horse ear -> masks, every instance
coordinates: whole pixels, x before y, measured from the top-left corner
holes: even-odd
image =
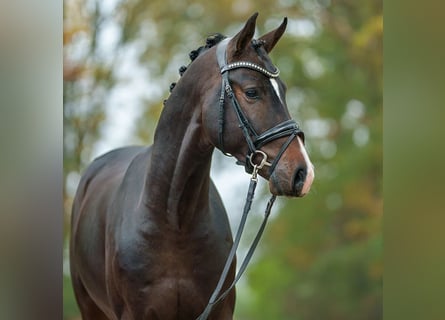
[[[287,24],[287,18],[286,16],[280,26],[276,29],[266,34],[258,39],[264,41],[264,47],[267,53],[270,53],[271,51],[274,47],[283,34],[286,28]]]
[[[245,25],[241,31],[233,37],[232,41],[234,44],[232,47],[233,52],[233,56],[239,56],[250,43],[254,35],[256,25],[256,21],[258,14],[258,12],[256,12],[248,19]]]

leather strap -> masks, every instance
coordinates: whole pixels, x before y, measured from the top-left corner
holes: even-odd
[[[235,256],[247,218],[248,213],[250,210],[254,195],[255,189],[257,184],[256,180],[251,179],[247,196],[243,212],[233,244],[228,256],[224,267],[219,280],[212,294],[206,307],[200,316],[195,320],[206,320],[216,302],[219,294],[225,281],[231,265]],[[222,299],[218,299],[219,302]]]
[[[271,78],[276,78],[279,74],[279,70],[274,66],[274,70],[270,71],[254,63],[242,61],[235,62],[227,64],[227,46],[231,38],[226,38],[219,43],[216,50],[217,61],[222,75],[221,90],[219,105],[220,112],[218,137],[220,150],[226,155],[231,156],[224,150],[224,133],[225,107],[224,109],[225,95],[230,100],[238,121],[249,148],[249,152],[246,156],[246,160],[244,164],[246,172],[253,173],[253,168],[248,159],[259,149],[266,144],[282,137],[289,136],[289,138],[281,148],[277,155],[269,172],[272,174],[273,170],[276,166],[279,160],[293,139],[299,134],[304,135],[295,121],[291,119],[285,121],[267,130],[261,134],[257,133],[239,104],[231,87],[228,75],[228,71],[239,68],[248,68],[259,72]]]
[[[290,119],[283,122],[267,130],[259,135],[257,133],[242,110],[231,87],[228,75],[228,71],[238,68],[248,68],[262,73],[271,78],[278,77],[280,71],[276,68],[270,71],[253,63],[243,61],[227,64],[226,52],[230,38],[226,38],[219,43],[216,49],[217,60],[221,71],[222,80],[221,85],[221,92],[219,102],[220,113],[219,126],[219,148],[226,155],[230,155],[224,151],[224,125],[225,113],[224,104],[226,95],[230,100],[241,129],[248,145],[249,151],[244,165],[247,172],[253,173],[250,181],[249,188],[240,223],[232,246],[218,282],[204,310],[197,320],[206,320],[211,312],[214,305],[215,305],[226,297],[234,287],[246,269],[260,240],[266,225],[273,204],[275,200],[276,196],[272,195],[266,208],[263,221],[242,263],[234,280],[226,290],[221,294],[220,293],[236,254],[254,196],[255,189],[257,184],[257,173],[265,164],[270,165],[270,175],[272,173],[282,155],[295,137],[302,132],[294,120]],[[271,164],[267,162],[267,155],[258,149],[272,141],[287,136],[289,137],[282,146],[275,158]],[[254,164],[250,156],[258,153],[263,154],[264,158],[260,165]]]
[[[228,256],[219,280],[211,296],[205,309],[196,320],[206,320],[215,305],[224,299],[234,287],[239,280],[246,269],[260,240],[268,220],[274,202],[276,198],[273,194],[267,205],[264,217],[259,229],[238,271],[234,280],[226,290],[220,295],[221,290],[231,266],[241,239],[241,238],[254,196],[254,194],[257,183],[257,179],[251,179],[247,196],[243,212],[233,244]]]

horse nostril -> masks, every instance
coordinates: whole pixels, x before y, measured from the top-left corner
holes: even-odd
[[[300,194],[302,189],[303,188],[307,173],[307,169],[305,168],[298,168],[295,173],[293,181],[293,190],[294,194]]]

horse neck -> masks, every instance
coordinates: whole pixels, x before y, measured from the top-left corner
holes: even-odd
[[[148,195],[148,204],[151,210],[165,216],[168,223],[175,226],[179,229],[188,224],[192,224],[194,219],[208,211],[208,203],[210,179],[210,168],[213,146],[205,142],[202,129],[200,99],[201,94],[194,94],[190,88],[200,88],[197,84],[183,78],[179,82],[166,102],[157,127],[155,134],[147,180],[149,184]]]

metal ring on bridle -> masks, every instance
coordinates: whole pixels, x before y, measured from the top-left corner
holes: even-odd
[[[248,156],[250,164],[254,167],[255,167],[259,170],[263,168],[265,166],[269,166],[269,167],[273,164],[267,161],[267,154],[264,152],[260,150],[256,150]],[[259,164],[255,164],[253,161],[254,156],[256,155],[259,154],[263,156],[263,157]]]

